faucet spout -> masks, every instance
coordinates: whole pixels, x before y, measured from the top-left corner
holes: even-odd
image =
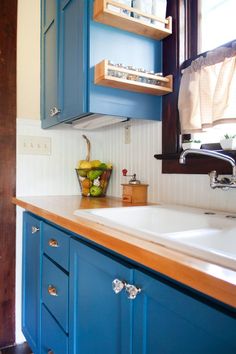
[[[220,159],[226,162],[230,163],[230,164],[232,167],[232,177],[236,179],[236,164],[235,160],[231,157],[223,154],[216,151],[209,150],[203,149],[187,149],[182,152],[179,158],[179,163],[181,164],[185,164],[186,162],[186,156],[189,154],[195,154],[208,156]]]

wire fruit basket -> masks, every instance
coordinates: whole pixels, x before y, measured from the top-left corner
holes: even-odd
[[[110,178],[112,171],[112,169],[104,168],[105,169],[99,168],[93,168],[87,169],[77,168],[76,171],[82,195],[88,197],[104,197],[106,194]]]

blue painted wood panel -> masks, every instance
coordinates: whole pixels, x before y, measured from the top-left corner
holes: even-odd
[[[88,7],[86,1],[70,0],[65,1],[60,1],[60,42],[59,65],[59,73],[60,77],[59,81],[60,101],[60,108],[62,113],[60,115],[60,121],[68,120],[75,117],[82,115],[86,112],[88,112],[87,99],[88,94],[87,89],[87,57],[88,29],[87,17]]]
[[[41,112],[42,126],[45,126],[57,124],[59,120],[58,116],[50,117],[50,110],[54,107],[59,107],[59,99],[58,95],[59,79],[58,75],[59,71],[59,37],[58,28],[59,24],[58,19],[58,9],[56,0],[42,0],[42,11],[41,39]]]
[[[40,343],[40,296],[41,290],[40,286],[41,282],[40,249],[41,228],[42,222],[37,218],[26,212],[25,211],[23,222],[23,241],[22,264],[22,330],[32,350],[35,354],[39,353]],[[32,227],[35,227],[40,230],[32,234]]]
[[[56,354],[68,354],[68,337],[63,331],[50,314],[44,306],[42,306],[42,345],[41,349],[40,354],[47,354],[51,352],[51,353]]]
[[[236,354],[236,343],[235,339],[236,329],[236,317],[227,315],[223,312],[201,301],[171,286],[161,282],[139,271],[135,271],[134,283],[142,288],[142,292],[134,301],[134,312],[135,316],[134,327],[135,338],[134,343],[134,353],[137,354],[200,354]]]
[[[92,20],[93,12],[93,1],[90,1],[90,46],[89,77],[90,87],[89,108],[90,112],[96,113],[109,114],[133,118],[149,119],[156,120],[161,120],[162,116],[162,97],[138,93],[107,87],[100,86],[94,84],[94,66],[98,63],[105,59],[111,60],[115,63],[121,63],[125,65],[131,65],[137,68],[142,68],[156,72],[162,71],[162,42],[151,39],[96,22]]]
[[[43,255],[42,276],[42,300],[45,305],[58,322],[61,325],[65,332],[68,332],[68,311],[69,305],[68,301],[69,293],[68,295],[69,289],[69,282],[68,275],[64,273],[61,269],[47,258]],[[56,296],[51,296],[48,290],[49,286],[52,286],[56,288],[57,294]]]
[[[74,240],[71,240],[70,250],[71,254],[71,263],[70,274],[71,278],[70,289],[70,336],[70,353],[93,354],[102,354],[106,353],[113,354],[132,354],[132,304],[128,301],[124,291],[116,295],[112,289],[112,281],[116,278],[128,281],[132,281],[132,270],[97,251]]]
[[[51,225],[44,223],[43,226],[43,252],[52,259],[56,262],[63,268],[68,271],[69,269],[69,246],[70,236],[66,233]],[[53,240],[57,243],[57,247],[51,247],[49,243],[52,239]]]

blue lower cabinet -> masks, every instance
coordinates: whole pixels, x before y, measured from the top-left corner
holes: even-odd
[[[217,309],[209,303],[171,284],[143,272],[130,268],[122,263],[98,252],[76,241],[71,241],[71,275],[72,279],[71,286],[71,333],[76,334],[71,339],[70,353],[83,354],[103,353],[116,354],[124,354],[128,353],[145,354],[236,354],[236,343],[234,339],[236,331],[236,320],[235,315],[226,314],[223,310]],[[115,295],[111,287],[112,279],[125,280],[126,284],[124,289],[119,294]]]
[[[52,316],[48,311],[43,304],[42,309],[42,342],[40,354],[69,354],[68,347],[68,336],[66,335],[58,324]]]
[[[71,278],[70,289],[70,353],[83,354],[132,354],[132,303],[128,300],[123,288],[117,295],[112,288],[112,282],[117,279],[129,282],[132,278],[133,270],[99,252],[76,241],[72,240],[70,245],[71,253],[71,265],[70,274]]]
[[[60,233],[60,239],[56,239],[62,248],[59,252],[63,255],[63,247],[68,256],[68,262],[60,262],[60,257],[45,246],[45,240],[50,234],[54,241],[59,229],[42,221],[28,213],[24,213],[23,261],[23,283],[22,324],[23,332],[34,354],[170,354],[236,354],[236,310],[228,308],[184,287],[162,277],[156,273],[146,272],[143,268],[139,268],[121,257],[116,257],[101,249],[77,239],[72,235]],[[63,242],[63,234],[67,242]],[[66,269],[61,266],[65,265]]]
[[[26,212],[24,213],[23,230],[23,246],[22,279],[22,330],[27,341],[35,354],[39,354],[40,342],[40,295],[41,291],[40,284],[41,272],[40,257],[41,247],[40,249],[41,237],[41,232],[42,222],[37,218]]]

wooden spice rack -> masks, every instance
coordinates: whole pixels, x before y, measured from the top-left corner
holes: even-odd
[[[155,95],[160,96],[167,94],[173,91],[173,76],[171,75],[164,77],[146,73],[141,72],[134,70],[128,70],[124,68],[117,67],[108,63],[108,60],[104,60],[96,65],[95,68],[94,80],[95,84],[105,86],[126,90],[136,92]],[[134,77],[136,78],[140,77],[158,81],[160,84],[156,84],[144,83],[136,80],[126,79],[110,75],[109,71],[115,72],[119,72],[130,75],[130,77]]]
[[[153,15],[145,13],[135,8],[116,2],[112,0],[95,0],[94,5],[94,14],[93,19],[98,22],[125,30],[131,32],[148,37],[158,40],[160,40],[168,36],[172,33],[172,17],[167,17],[166,20]],[[147,23],[141,19],[132,17],[125,14],[120,13],[110,10],[107,5],[115,6],[116,8],[123,9],[135,14],[158,22],[160,26],[152,23]],[[164,23],[164,27],[160,27],[163,25]]]

